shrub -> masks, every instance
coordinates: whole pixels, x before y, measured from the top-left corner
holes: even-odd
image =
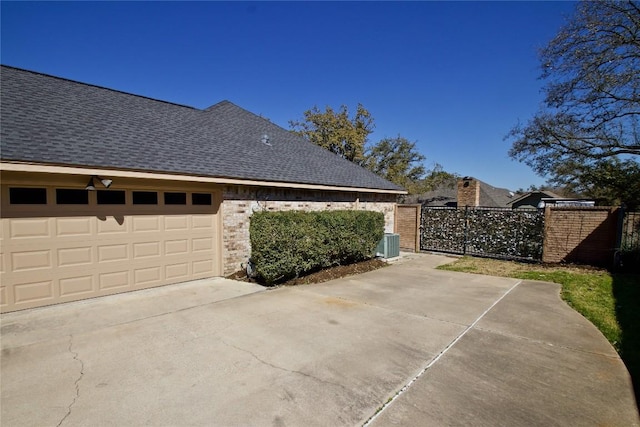
[[[384,217],[382,213],[366,211],[345,211],[304,212],[298,211],[276,212],[257,212],[252,215],[250,223],[250,237],[252,252],[252,259],[258,279],[268,284],[284,281],[300,275],[335,265],[346,264],[372,258],[378,243],[384,235]]]

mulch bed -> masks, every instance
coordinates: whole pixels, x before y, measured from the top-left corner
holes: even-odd
[[[278,284],[278,286],[292,286],[297,285],[319,283],[339,278],[363,273],[381,268],[389,265],[385,262],[378,259],[373,259],[347,265],[341,265],[325,269]],[[252,282],[253,280],[249,279],[244,271],[240,270],[226,277],[233,280]]]

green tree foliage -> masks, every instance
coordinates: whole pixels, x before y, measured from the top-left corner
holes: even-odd
[[[405,188],[412,194],[428,191],[456,177],[444,171],[440,165],[436,164],[433,170],[428,171],[423,164],[425,157],[416,148],[416,144],[399,135],[395,138],[385,138],[370,147],[366,147],[368,137],[374,129],[374,120],[370,113],[359,103],[354,117],[350,117],[347,107],[343,104],[337,112],[328,106],[324,112],[315,107],[304,112],[304,120],[289,122],[293,132],[316,144],[325,148],[340,156],[372,171],[380,176]]]
[[[573,162],[569,162],[560,166],[563,170],[558,171],[555,183],[563,186],[568,192],[595,200],[600,205],[608,205],[612,206],[625,204],[629,210],[640,210],[640,164],[632,160],[621,161],[616,158],[608,158],[586,165]]]
[[[516,125],[506,137],[513,140],[510,156],[529,165],[541,176],[550,176],[553,182],[566,180],[563,175],[577,177],[578,173],[586,173],[592,168],[592,173],[581,180],[585,182],[608,182],[606,176],[595,178],[593,171],[605,173],[619,166],[621,175],[638,166],[626,161],[610,160],[616,157],[636,158],[640,153],[640,6],[636,1],[606,1],[580,2],[573,17],[541,52],[540,57],[543,70],[541,78],[546,81],[544,107],[525,125]]]
[[[437,188],[453,188],[457,185],[458,174],[446,172],[440,164],[436,163],[432,169],[428,171],[422,182],[420,190],[422,192],[431,191]]]
[[[421,163],[425,160],[425,156],[420,153],[416,150],[416,142],[411,142],[402,136],[398,136],[394,138],[385,138],[381,140],[367,151],[364,164],[369,170],[386,179],[407,189],[410,194],[420,191],[426,172],[425,166]]]
[[[327,106],[324,112],[316,106],[304,112],[304,119],[300,121],[290,121],[289,124],[293,132],[305,138],[311,142],[325,148],[338,155],[357,164],[361,164],[364,160],[365,145],[369,134],[374,130],[374,120],[370,113],[360,104],[358,104],[355,115],[351,118],[346,105],[342,105],[338,111],[334,111],[331,107]]]

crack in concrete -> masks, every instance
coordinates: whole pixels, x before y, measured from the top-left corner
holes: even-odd
[[[325,380],[304,372],[296,370],[292,370],[279,366],[273,364],[264,360],[251,351],[237,346],[227,342],[221,339],[220,341],[224,344],[235,349],[246,353],[250,355],[255,359],[261,363],[275,369],[290,373],[297,374],[324,384],[331,385],[342,389],[348,392],[352,392],[348,388],[341,384]]]
[[[64,422],[71,414],[72,408],[80,396],[80,389],[79,384],[84,374],[84,362],[79,358],[79,354],[72,349],[73,345],[73,335],[69,335],[69,345],[68,350],[73,356],[73,360],[80,362],[80,372],[78,378],[74,381],[75,391],[75,395],[71,403],[67,408],[67,412],[57,425],[56,427],[60,427]]]
[[[420,372],[397,392],[385,403],[363,424],[363,427],[367,427],[398,398],[403,394],[417,381],[421,378],[424,373],[428,371],[431,367],[463,338],[469,331],[473,330],[482,319],[489,312],[518,286],[524,281],[520,280],[516,283],[503,294],[470,325],[452,341],[425,366]]]

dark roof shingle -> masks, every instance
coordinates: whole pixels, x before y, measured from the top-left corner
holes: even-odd
[[[494,187],[482,181],[478,180],[480,184],[480,206],[489,207],[507,207],[508,203],[513,199],[515,193],[507,189],[503,188]]]
[[[402,188],[262,118],[227,101],[221,102],[203,110],[6,66],[0,68],[1,88],[1,160],[181,174],[201,176],[375,189],[397,191]],[[263,134],[269,135],[271,146],[260,142]]]

